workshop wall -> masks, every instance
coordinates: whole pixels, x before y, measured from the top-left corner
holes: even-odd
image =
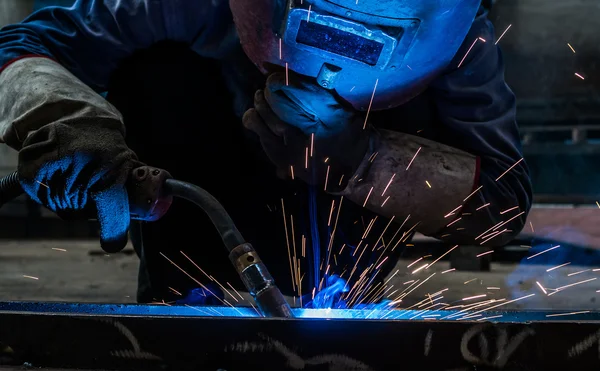
[[[600,66],[597,61],[600,54],[597,31],[597,21],[600,17],[600,2],[593,0],[526,0],[501,0],[496,2],[490,15],[499,36],[510,26],[500,43],[506,62],[506,80],[517,96],[518,120],[524,140],[524,153],[531,170],[535,194],[560,195],[565,199],[594,199],[599,193],[600,173]]]

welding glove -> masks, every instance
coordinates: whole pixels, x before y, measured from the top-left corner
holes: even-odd
[[[135,154],[126,146],[122,130],[122,124],[118,121],[93,119],[89,120],[82,117],[75,122],[65,122],[48,124],[37,130],[26,139],[20,152],[18,171],[23,189],[31,198],[64,218],[87,218],[96,213],[101,229],[101,247],[108,252],[116,252],[125,247],[130,220],[128,197],[125,184],[132,169],[142,165],[137,160]]]
[[[265,91],[257,91],[254,98],[254,108],[247,111],[243,118],[244,126],[259,135],[262,146],[268,157],[277,167],[280,174],[299,178],[312,185],[324,185],[327,191],[336,192],[344,188],[346,183],[359,166],[369,146],[372,128],[365,124],[365,118],[337,98],[334,93],[315,84],[313,80],[292,74],[287,82],[285,75],[277,73],[268,77]]]
[[[125,144],[122,116],[114,107],[60,64],[50,59],[32,57],[18,60],[6,67],[0,75],[0,141],[19,151],[18,172],[23,190],[34,200],[65,218],[82,218],[97,217],[100,223],[102,247],[108,252],[118,251],[126,245],[130,218],[128,196],[124,185],[132,168],[139,166],[135,155]]]

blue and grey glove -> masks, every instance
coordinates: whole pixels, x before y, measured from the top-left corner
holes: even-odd
[[[126,146],[119,122],[90,120],[94,122],[60,123],[53,123],[40,128],[26,139],[19,155],[18,171],[23,189],[31,198],[64,218],[85,218],[97,216],[101,229],[101,245],[106,252],[116,252],[124,248],[127,242],[130,221],[128,196],[125,185],[132,169],[141,165],[132,151]]]
[[[334,93],[317,85],[310,79],[292,74],[287,85],[285,75],[277,73],[268,77],[265,91],[258,91],[255,95],[255,108],[247,111],[243,118],[244,126],[257,134],[267,155],[280,171],[291,176],[293,171],[294,175],[310,184],[324,185],[327,179],[327,191],[336,191],[344,188],[349,178],[354,174],[367,152],[372,131],[371,127],[365,124],[365,118],[337,98]]]
[[[103,249],[109,252],[120,251],[126,244],[130,221],[128,196],[124,185],[132,169],[141,165],[134,154],[126,145],[121,114],[105,100],[58,63],[45,58],[26,58],[9,65],[0,75],[0,142],[4,142],[19,151],[18,171],[22,187],[32,199],[65,218],[84,218],[97,217],[101,227],[101,241]]]

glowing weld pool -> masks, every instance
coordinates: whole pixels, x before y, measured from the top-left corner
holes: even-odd
[[[468,313],[453,311],[392,310],[324,309],[304,309],[297,308],[293,309],[296,318],[304,319],[363,320],[436,320],[458,321],[465,320],[471,321],[484,320],[494,322],[571,321],[600,321],[600,312],[581,312],[571,315],[556,315],[567,312],[529,311],[499,311],[481,312],[479,316],[472,318],[464,318]],[[251,307],[202,307],[124,304],[95,304],[36,302],[0,302],[0,312],[38,313],[53,315],[113,316],[188,317],[217,317],[256,318],[261,316]]]

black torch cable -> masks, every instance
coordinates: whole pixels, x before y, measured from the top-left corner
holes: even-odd
[[[226,247],[229,252],[245,242],[241,234],[238,230],[233,221],[222,205],[213,196],[203,189],[193,184],[172,179],[167,179],[165,185],[166,193],[175,197],[186,199],[200,207],[208,216],[219,233]]]
[[[1,207],[8,202],[14,199],[23,193],[23,190],[20,184],[17,171],[14,172],[0,179],[0,207]]]

